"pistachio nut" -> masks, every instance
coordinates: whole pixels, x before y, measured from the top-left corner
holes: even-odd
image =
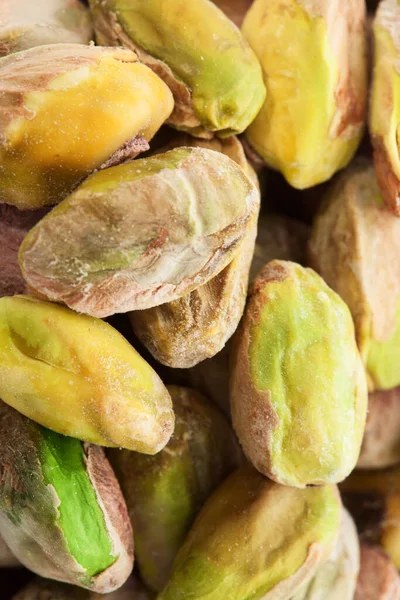
[[[241,26],[246,13],[251,5],[253,0],[212,0],[214,4],[220,8],[234,23],[237,27]]]
[[[0,202],[12,204],[21,209],[33,209],[60,202],[93,170],[136,156],[138,152],[148,149],[148,142],[169,115],[173,107],[172,95],[165,83],[147,67],[137,61],[136,55],[128,50],[69,44],[56,44],[34,48],[0,58],[0,79],[2,83],[2,92],[0,96]]]
[[[391,390],[374,392],[369,395],[367,421],[360,456],[357,465],[358,468],[378,469],[392,466],[400,462],[400,387]]]
[[[353,520],[348,512],[343,507],[341,515],[341,522],[339,534],[337,541],[327,561],[319,568],[311,581],[307,582],[303,588],[291,599],[294,600],[353,600],[357,582],[360,566],[360,546],[357,531]]]
[[[9,548],[1,536],[0,537],[0,568],[5,568],[18,567],[22,566],[18,559],[14,555]]]
[[[230,476],[206,502],[181,548],[176,558],[171,577],[157,600],[181,600],[194,599],[220,600],[226,598],[265,600],[287,599],[296,593],[304,583],[312,578],[318,568],[328,557],[336,541],[340,523],[341,502],[335,486],[312,487],[302,490],[277,484],[265,478],[248,464]]]
[[[130,320],[136,336],[159,362],[170,367],[179,368],[189,368],[208,358],[216,355],[225,345],[236,329],[243,313],[247,292],[249,271],[254,251],[255,239],[257,232],[258,209],[253,215],[236,255],[227,267],[205,284],[176,300],[145,310],[130,313]],[[175,137],[168,147],[187,146],[209,148],[225,154],[240,165],[251,178],[253,174],[258,185],[257,177],[246,160],[243,148],[238,139],[233,136],[226,139],[200,140],[184,134]]]
[[[259,63],[255,55],[235,25],[210,0],[151,0],[141,1],[137,0],[89,0],[98,44],[128,47],[136,52],[140,61],[152,68],[169,86],[174,96],[175,108],[168,122],[177,128],[188,131],[197,136],[210,136],[214,132],[223,137],[243,132],[259,111],[265,98],[265,88]]]
[[[35,211],[20,211],[13,206],[0,204],[0,246],[1,250],[0,257],[0,297],[23,293],[25,292],[26,286],[18,262],[18,253],[20,245],[28,231],[44,216],[46,208]]]
[[[115,329],[101,320],[77,314],[64,307],[25,296],[0,298],[0,398],[23,414],[53,431],[105,446],[123,447],[151,454],[158,452],[167,442],[174,428],[174,418],[170,396],[156,373]]]
[[[355,520],[363,541],[375,544],[380,544],[391,558],[397,568],[400,568],[400,467],[397,466],[386,470],[362,471],[358,470],[352,473],[341,485],[343,499]]]
[[[374,64],[371,95],[369,124],[374,153],[374,159],[376,174],[384,202],[389,209],[400,217],[400,189],[399,130],[400,54],[400,40],[398,32],[398,26],[400,22],[400,6],[396,0],[382,0],[379,4],[373,24],[374,54]]]
[[[400,578],[396,568],[382,549],[376,546],[372,546],[362,543],[361,546],[360,556],[361,560],[359,577],[355,594],[354,600],[398,600],[400,597]]]
[[[330,179],[335,172],[346,166],[353,156],[361,140],[365,119],[367,95],[367,47],[365,27],[365,0],[258,0],[254,0],[243,22],[242,32],[259,59],[263,69],[267,93],[264,105],[246,132],[247,141],[269,166],[282,172],[289,183],[295,188],[304,189]]]
[[[310,241],[310,260],[313,267],[342,298],[350,308],[355,325],[357,342],[368,372],[370,389],[389,389],[400,385],[400,373],[397,365],[400,354],[400,221],[386,210],[381,198],[373,169],[367,161],[358,161],[342,174],[332,186],[314,223]]]
[[[1,9],[0,34],[0,56],[4,56],[14,52],[17,52],[37,46],[55,43],[75,43],[88,44],[92,37],[92,24],[88,10],[80,0],[41,0],[33,3],[29,0],[12,0],[12,2],[3,3]]]
[[[226,476],[230,474],[240,463],[242,458],[234,433],[221,413],[203,396],[188,388],[171,385],[168,389],[172,398],[176,421],[175,430],[166,447],[154,457],[123,450],[112,450],[109,455],[125,496],[135,535],[135,554],[141,577],[148,587],[159,592],[167,582],[173,562],[197,514],[208,497]]]
[[[294,263],[283,261],[271,261],[261,272],[253,283],[242,323],[237,332],[232,355],[231,404],[233,425],[247,457],[257,469],[279,483],[299,487],[315,484],[339,482],[351,472],[357,461],[361,445],[367,411],[367,387],[365,375],[354,337],[354,327],[349,310],[339,296],[333,292],[317,274]]]
[[[52,300],[63,302],[75,310],[99,317],[109,316],[114,313],[149,308],[178,298],[206,283],[232,261],[240,246],[248,227],[258,212],[259,196],[255,186],[239,166],[223,154],[200,148],[178,148],[169,152],[100,171],[87,179],[77,190],[31,230],[20,248],[20,263],[23,274],[31,289]]]
[[[46,579],[36,578],[15,595],[11,600],[72,600],[105,600],[153,600],[153,595],[144,588],[137,578],[131,576],[124,585],[115,591],[107,594],[101,594],[88,590],[76,587],[71,587],[70,585]]]
[[[126,581],[132,569],[133,561],[133,543],[131,526],[125,503],[117,481],[102,449],[56,433],[41,427],[1,401],[0,406],[0,430],[2,443],[0,453],[0,533],[15,556],[29,569],[42,576],[59,580],[104,593],[117,589]]]

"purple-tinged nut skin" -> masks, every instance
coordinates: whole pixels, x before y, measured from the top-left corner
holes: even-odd
[[[394,565],[390,559],[380,547],[376,546],[372,546],[362,543],[360,558],[361,559],[360,570],[354,600],[399,600],[400,596],[400,577]]]

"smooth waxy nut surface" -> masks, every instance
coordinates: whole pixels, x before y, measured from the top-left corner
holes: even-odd
[[[20,263],[25,278],[31,289],[52,300],[61,301],[77,311],[101,317],[115,313],[148,308],[181,297],[213,278],[233,259],[252,219],[258,211],[259,197],[254,185],[238,165],[222,154],[200,148],[180,148],[160,155],[104,170],[91,176],[73,194],[57,207],[27,235],[20,250]]]
[[[126,507],[116,479],[102,449],[92,445],[83,445],[80,441],[53,432],[38,425],[2,402],[0,406],[0,429],[2,442],[0,452],[0,533],[16,557],[29,569],[45,577],[56,579],[105,593],[117,588],[125,582],[131,572],[133,563],[133,547],[132,532]]]
[[[258,211],[257,209],[248,225],[247,230],[235,256],[228,266],[206,284],[172,302],[148,309],[130,313],[130,319],[136,335],[157,360],[165,365],[176,368],[189,368],[208,358],[216,355],[225,345],[236,329],[243,313],[246,299],[250,266],[254,252],[255,238],[257,234],[257,223]],[[240,165],[252,179],[253,175],[257,183],[257,178],[247,161],[241,143],[233,136],[226,139],[200,140],[184,134],[175,137],[167,147],[191,146],[207,148],[223,153]]]
[[[283,261],[271,261],[253,282],[244,317],[237,333],[233,353],[231,384],[231,404],[233,424],[246,455],[256,468],[279,483],[300,487],[312,484],[333,483],[343,480],[351,471],[357,462],[363,434],[367,407],[367,385],[363,367],[354,336],[354,328],[349,310],[339,296],[332,291],[317,274],[294,263]]]
[[[223,479],[241,463],[242,456],[232,429],[221,413],[203,396],[188,388],[169,386],[176,418],[175,430],[167,446],[154,457],[150,457],[126,451],[113,450],[109,455],[120,482],[125,497],[135,533],[135,555],[142,579],[153,590],[160,591],[167,582],[174,559],[202,505]]]
[[[268,165],[282,172],[289,184],[302,190],[327,180],[338,170],[346,166],[354,154],[361,139],[365,119],[367,92],[367,62],[364,0],[254,0],[243,22],[242,31],[259,59],[263,69],[267,92],[264,105],[246,132],[247,140]]]
[[[372,167],[366,162],[360,161],[344,172],[333,185],[314,223],[310,241],[310,254],[311,264],[324,279],[342,298],[350,308],[355,325],[357,342],[368,372],[370,388],[383,389],[393,388],[400,384],[398,361],[400,344],[400,221],[385,209]]]
[[[215,132],[222,136],[240,133],[250,124],[260,109],[265,97],[265,90],[260,66],[253,52],[233,23],[210,0],[169,0],[167,4],[162,0],[130,0],[129,4],[122,0],[90,0],[90,4],[98,43],[104,45],[122,45],[134,50],[141,61],[153,69],[169,86],[174,94],[175,106],[169,122],[176,127],[201,136]]]
[[[117,446],[152,454],[158,452],[167,442],[173,431],[174,419],[170,395],[155,372],[117,331],[103,321],[75,313],[61,306],[23,296],[0,298],[0,399],[40,424],[60,433],[105,446]]]
[[[400,462],[400,388],[396,388],[392,390],[374,392],[369,395],[367,421],[360,456],[357,465],[358,468],[375,468],[379,469],[392,466]]]
[[[86,177],[94,170],[113,161],[120,162],[149,147],[147,143],[169,115],[173,107],[173,99],[168,87],[147,67],[137,61],[136,55],[128,50],[69,44],[55,44],[35,48],[0,58],[0,78],[2,82],[2,93],[0,99],[0,202],[12,204],[21,209],[33,209],[60,202]]]
[[[344,509],[342,509],[340,531],[335,545],[326,562],[317,570],[316,574],[291,600],[353,600],[357,582],[360,566],[360,547],[357,531],[354,523],[349,513]]]
[[[2,7],[0,29],[0,56],[4,56],[14,52],[17,52],[37,46],[55,43],[76,43],[87,44],[91,40],[93,31],[89,12],[80,0],[43,0],[33,3],[29,0],[12,0],[12,2],[3,3]]]
[[[374,151],[374,160],[377,177],[386,206],[399,217],[400,214],[400,185],[399,132],[400,118],[399,106],[400,82],[400,39],[399,35],[400,15],[400,6],[396,0],[382,0],[379,4],[373,24],[374,54],[374,62],[371,97],[370,122],[370,130]]]
[[[395,567],[386,554],[377,546],[372,546],[362,543],[360,555],[361,560],[360,571],[356,590],[354,600],[397,600],[400,596],[400,577]]]
[[[265,478],[250,466],[246,466],[229,477],[208,500],[200,513],[179,552],[169,581],[160,595],[158,600],[183,600],[188,598],[214,600],[225,598],[250,598],[266,600],[278,598],[289,598],[297,592],[305,582],[313,577],[319,565],[326,560],[335,543],[340,523],[340,501],[336,486],[315,487],[303,490],[279,485]]]

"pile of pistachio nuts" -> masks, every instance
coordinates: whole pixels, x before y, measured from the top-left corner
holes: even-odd
[[[400,0],[321,0],[0,0],[0,600],[400,600],[400,189]]]

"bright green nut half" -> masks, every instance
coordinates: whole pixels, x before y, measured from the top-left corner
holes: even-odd
[[[246,133],[249,143],[268,165],[282,172],[289,183],[296,188],[304,189],[330,179],[335,172],[348,164],[354,154],[361,139],[365,119],[367,92],[367,63],[364,0],[352,0],[348,2],[337,0],[255,0],[244,19],[242,31],[262,64],[267,92],[265,103]]]
[[[398,367],[400,356],[400,220],[388,211],[382,199],[374,171],[369,162],[359,160],[346,170],[331,187],[314,223],[310,243],[311,264],[331,287],[337,292],[350,308],[354,320],[357,342],[367,370],[371,389],[390,389],[400,385],[400,373]]]
[[[271,261],[254,281],[244,318],[238,332],[233,357],[231,389],[231,402],[233,423],[245,453],[257,469],[282,484],[301,487],[311,484],[335,483],[345,478],[355,466],[360,450],[365,423],[367,406],[367,383],[361,359],[356,344],[350,311],[339,296],[331,290],[317,274],[294,263],[282,261]]]
[[[80,0],[40,0],[34,3],[29,0],[14,0],[3,6],[2,17],[0,27],[0,56],[20,51],[37,46],[55,43],[75,43],[88,44],[92,37],[92,27],[89,12]]]
[[[259,207],[259,194],[254,184],[234,161],[220,153],[201,148],[178,148],[169,152],[100,171],[90,177],[69,197],[37,224],[25,238],[20,250],[20,262],[23,274],[31,289],[52,300],[63,302],[77,311],[101,318],[119,312],[144,309],[177,299],[209,281],[230,263],[236,254],[250,224],[256,217]]]
[[[171,576],[157,600],[219,600],[223,598],[227,600],[290,598],[307,581],[314,575],[317,569],[327,558],[334,545],[339,530],[341,506],[338,492],[335,486],[314,487],[303,490],[279,485],[265,478],[250,466],[246,466],[229,477],[208,500],[196,520],[177,556]]]
[[[117,446],[152,454],[164,447],[173,431],[174,419],[170,396],[155,372],[117,331],[103,321],[75,313],[58,305],[22,296],[0,298],[0,398],[23,414],[53,431],[105,446]]]
[[[0,532],[14,554],[26,567],[43,576],[71,583],[94,590],[107,592],[122,585],[129,575],[133,565],[132,544],[132,533],[126,508],[116,479],[101,449],[61,435],[39,426],[2,402],[0,406],[0,430],[2,442],[0,452]]]
[[[214,131],[222,136],[240,133],[250,124],[260,109],[265,97],[265,90],[260,66],[253,52],[234,24],[210,0],[161,0],[90,0],[97,40],[104,45],[124,45],[136,51],[140,60],[152,68],[170,87],[174,94],[175,108],[170,119],[172,125],[201,136]]]
[[[153,458],[136,453],[115,450],[110,453],[110,459],[115,469],[125,497],[135,533],[135,555],[142,579],[152,589],[159,592],[166,583],[175,557],[203,503],[225,477],[235,469],[241,460],[241,454],[234,433],[223,416],[205,397],[188,388],[169,386],[169,391],[172,397],[176,420],[175,431],[166,447]]]
[[[69,44],[56,44],[32,48],[0,59],[0,78],[2,82],[2,92],[0,98],[0,202],[11,204],[21,209],[34,209],[60,202],[89,174],[105,165],[121,162],[148,148],[148,142],[173,110],[173,99],[168,87],[146,66],[138,62],[136,55],[128,50]]]

